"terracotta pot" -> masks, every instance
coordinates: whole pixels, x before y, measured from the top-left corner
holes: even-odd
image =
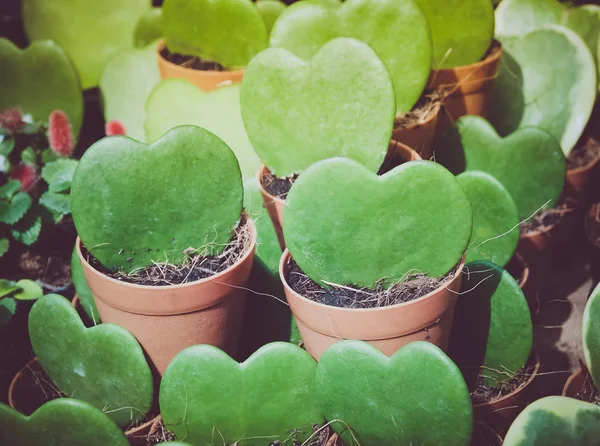
[[[164,41],[160,41],[157,46],[157,57],[161,79],[178,78],[182,78],[186,79],[204,91],[209,92],[220,86],[241,82],[245,69],[229,71],[211,71],[188,68],[173,63],[165,59],[161,53],[166,46]]]
[[[596,186],[595,178],[598,174],[600,169],[600,152],[597,157],[585,166],[567,170],[564,195],[568,198],[572,198],[581,204],[587,204],[592,198],[598,198],[598,192]]]
[[[161,375],[173,357],[185,348],[197,344],[208,344],[213,345],[235,356],[245,301],[245,286],[252,268],[256,235],[256,229],[252,219],[247,219],[252,239],[251,246],[240,261],[227,269],[208,278],[180,285],[166,286],[144,286],[128,283],[114,279],[98,271],[91,266],[81,252],[81,242],[78,237],[76,244],[78,254],[84,269],[85,276],[91,290],[102,321],[106,323],[114,323],[125,328],[135,336],[147,354],[150,362]]]
[[[280,261],[280,277],[283,283],[287,300],[294,315],[306,350],[317,360],[328,347],[343,339],[364,340],[389,356],[408,343],[416,341],[428,341],[446,351],[457,297],[462,282],[463,258],[456,272],[449,282],[436,290],[416,300],[395,305],[369,309],[353,309],[330,306],[315,302],[302,296],[294,291],[285,280],[291,261],[290,252],[286,249]]]
[[[505,267],[506,270],[515,278],[519,278],[519,285],[526,298],[532,318],[534,318],[538,313],[540,308],[540,304],[535,287],[530,279],[530,270],[528,265],[524,259],[519,253],[515,253],[511,259]]]
[[[565,384],[563,388],[562,395],[563,396],[574,398],[584,390],[587,384],[587,380],[591,380],[589,373],[586,369],[580,368],[570,375]]]
[[[600,202],[594,204],[588,208],[586,215],[585,222],[585,228],[586,236],[588,241],[592,246],[596,248],[600,248]]]
[[[27,362],[13,378],[10,384],[8,395],[8,404],[14,409],[26,415],[31,415],[30,411],[23,411],[23,400],[35,393],[36,390],[21,384],[21,380],[28,372],[31,368],[39,368],[43,373],[43,370],[36,357]],[[161,421],[161,416],[157,415],[148,421],[125,431],[125,434],[130,441],[132,445],[137,445],[136,440],[144,438],[150,433],[152,426]],[[63,397],[57,392],[53,397],[47,400]],[[50,377],[46,379],[50,382]]]
[[[430,159],[433,155],[433,144],[436,134],[441,107],[441,102],[436,102],[430,112],[422,121],[416,122],[411,122],[408,126],[401,128],[394,128],[392,135],[392,140],[413,148],[419,154],[422,159]]]
[[[444,103],[445,108],[452,120],[456,120],[464,115],[479,115],[487,118],[493,85],[498,72],[503,51],[502,46],[498,41],[494,41],[489,55],[482,61],[470,65],[444,69],[432,70],[427,86],[428,89],[443,88],[448,95]]]
[[[511,393],[495,400],[473,405],[473,410],[474,420],[484,423],[498,431],[505,432],[521,411],[527,406],[530,393],[531,385],[539,373],[540,365],[539,358],[536,358],[536,365],[529,379],[520,387]]]
[[[257,177],[258,187],[266,209],[271,219],[277,235],[282,251],[286,248],[283,232],[283,215],[285,203],[285,199],[275,196],[270,193],[263,187],[262,180],[265,175],[270,174],[269,168],[262,164],[257,173]],[[381,174],[405,162],[423,159],[417,152],[410,147],[397,141],[392,141],[389,146],[384,163],[381,168],[379,174]]]
[[[273,224],[280,245],[283,251],[286,245],[285,244],[282,225],[285,200],[269,193],[262,185],[262,178],[271,172],[269,170],[265,165],[261,165],[258,171],[257,176],[258,187],[266,209]]]

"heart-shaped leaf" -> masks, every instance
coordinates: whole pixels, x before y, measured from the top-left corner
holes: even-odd
[[[33,306],[29,316],[29,332],[33,349],[44,370],[62,392],[75,398],[85,401],[102,410],[121,427],[126,427],[144,417],[150,408],[153,396],[153,384],[152,375],[141,348],[135,338],[126,330],[114,324],[103,324],[87,329],[68,300],[58,295],[46,295]]]
[[[22,13],[26,33],[30,40],[51,39],[65,49],[76,67],[84,89],[96,87],[103,68],[108,59],[119,49],[132,46],[133,35],[137,20],[145,12],[150,9],[151,2],[144,0],[131,0],[124,2],[120,0],[107,0],[100,2],[90,2],[86,0],[65,0],[58,3],[52,0],[23,0],[22,5]]]
[[[234,85],[221,87],[208,93],[200,89],[187,80],[183,79],[167,79],[160,82],[152,91],[145,105],[145,120],[144,124],[146,138],[149,142],[157,139],[170,129],[177,126],[187,124],[196,125],[204,128],[223,139],[234,152],[238,159],[244,180],[255,180],[256,173],[260,165],[260,161],[249,140],[242,121],[240,107],[240,85]]]
[[[270,33],[272,29],[275,22],[278,18],[286,9],[286,4],[278,0],[256,0],[256,6],[260,13],[262,17],[266,27],[268,33]]]
[[[162,23],[168,49],[172,52],[195,56],[217,62],[227,68],[244,67],[259,52],[267,47],[268,39],[267,28],[259,11],[253,2],[249,0],[166,0],[163,5],[163,14]]]
[[[458,175],[457,179],[470,203],[473,216],[473,226],[472,235],[466,255],[466,262],[477,260],[489,260],[503,267],[512,257],[516,249],[519,240],[520,232],[518,228],[519,222],[517,207],[512,197],[503,185],[490,175],[480,171],[470,171]]]
[[[67,398],[60,398],[46,403],[34,412],[31,416],[27,417],[6,405],[0,403],[0,437],[5,445],[16,446],[32,446],[36,445],[53,446],[80,446],[84,444],[88,446],[129,446],[129,443],[122,431],[101,411],[84,402]]]
[[[337,37],[353,37],[370,45],[377,53],[386,66],[392,78],[395,89],[397,112],[404,113],[410,111],[419,98],[427,82],[431,70],[432,46],[429,27],[427,19],[414,0],[348,0],[339,5],[317,2],[298,2],[287,9],[277,21],[271,33],[270,40],[271,46],[285,48],[305,60],[311,59],[327,41]]]
[[[519,285],[511,275],[492,262],[480,260],[466,264],[461,291],[455,311],[452,332],[449,345],[449,355],[459,366],[468,382],[474,385],[480,376],[484,385],[495,387],[509,381],[524,367],[531,352],[533,331],[530,313],[526,299]]]
[[[132,48],[117,52],[108,62],[104,68],[99,82],[104,104],[104,116],[106,121],[118,120],[124,125],[127,136],[144,142],[144,105],[150,93],[154,87],[161,79],[156,60],[156,49],[153,43],[142,49]]]
[[[83,243],[105,267],[133,269],[150,265],[154,261],[178,263],[185,259],[184,251],[190,248],[205,249],[208,254],[220,253],[230,240],[241,213],[243,196],[242,179],[237,160],[233,152],[221,139],[204,129],[193,126],[181,126],[169,131],[149,146],[126,137],[116,136],[105,138],[94,144],[82,157],[74,177],[71,192],[71,203],[74,222]]]
[[[539,128],[523,128],[502,139],[484,118],[473,116],[464,116],[458,120],[455,127],[451,127],[443,136],[440,145],[443,149],[436,153],[436,160],[455,173],[476,170],[485,172],[496,178],[511,194],[517,206],[520,218],[525,219],[543,206],[552,207],[558,202],[565,180],[565,163],[564,156],[558,143],[553,136]]]
[[[598,68],[600,44],[600,6],[596,5],[583,5],[578,7],[569,9],[563,17],[562,23],[577,33],[586,43],[592,54]]]
[[[387,152],[393,126],[395,111],[393,88],[388,71],[375,52],[365,43],[349,38],[336,38],[325,44],[308,63],[282,48],[270,48],[257,55],[248,66],[242,83],[241,100],[242,117],[251,142],[257,153],[274,175],[281,177],[301,172],[317,161],[336,156],[344,156],[358,161],[374,172],[378,170]]]
[[[591,54],[584,41],[574,32],[562,26],[549,26],[521,37],[502,38],[504,53],[498,77],[495,81],[491,101],[490,120],[501,135],[508,135],[520,127],[537,126],[549,132],[560,142],[563,152],[568,155],[581,135],[592,111],[596,94],[596,68]]]
[[[72,280],[75,291],[79,299],[81,306],[92,322],[96,325],[100,323],[100,317],[96,307],[92,292],[88,285],[84,275],[83,268],[80,261],[75,246],[72,253],[71,262]]]
[[[316,375],[317,389],[320,403],[326,418],[337,432],[342,432],[346,444],[358,444],[354,438],[364,445],[396,446],[425,445],[466,446],[470,444],[472,425],[472,412],[470,395],[458,367],[437,347],[427,342],[414,342],[402,348],[389,358],[372,346],[364,342],[344,340],[333,344],[320,358]]]
[[[504,446],[563,446],[567,445],[600,446],[600,406],[565,397],[555,396],[549,396],[536,401],[528,406],[516,419],[511,426],[504,441]]]
[[[586,305],[583,317],[583,347],[586,363],[592,377],[597,388],[600,388],[600,285],[598,285],[592,293]]]
[[[496,26],[496,34],[501,37],[505,36],[509,37],[511,36],[522,37],[529,33],[549,25],[559,24],[568,7],[556,0],[502,0],[495,12]]]
[[[61,110],[67,115],[70,121],[75,135],[77,135],[82,124],[83,112],[83,105],[79,80],[76,72],[65,52],[56,43],[49,41],[40,41],[34,42],[23,52],[6,39],[0,39],[0,75],[2,79],[0,86],[0,111],[10,107],[18,107],[23,113],[31,115],[34,121],[47,123],[51,112],[55,110]]]
[[[286,200],[283,225],[286,244],[293,258],[309,277],[320,283],[331,282],[342,285],[372,286],[382,278],[388,284],[402,280],[407,272],[417,270],[434,277],[446,275],[460,260],[471,237],[472,217],[469,201],[454,176],[440,165],[427,161],[417,161],[404,164],[379,177],[355,161],[344,158],[334,158],[317,163],[303,173],[294,184]]]
[[[243,445],[264,445],[289,439],[294,429],[298,429],[297,438],[303,441],[312,433],[312,424],[322,422],[322,416],[318,406],[314,380],[316,363],[305,351],[288,343],[276,342],[262,347],[243,363],[239,364],[219,349],[206,345],[189,347],[176,356],[165,371],[160,387],[160,407],[165,426],[183,440],[196,444],[218,445],[239,442]]]
[[[431,31],[433,44],[433,69],[448,68],[472,64],[481,60],[490,46],[494,32],[494,12],[492,4],[489,0],[460,0],[456,1],[440,0],[416,0],[427,17]]]
[[[134,43],[136,48],[144,48],[156,41],[163,35],[162,24],[162,9],[158,7],[153,7],[153,8],[144,12],[138,19],[134,33]]]

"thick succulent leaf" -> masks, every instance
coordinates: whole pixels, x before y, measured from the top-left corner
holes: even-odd
[[[542,28],[547,25],[554,25],[560,23],[564,14],[567,10],[567,6],[556,0],[502,0],[497,8],[495,12],[496,26],[496,34],[501,37],[508,36],[522,37],[531,32]]]
[[[598,285],[592,293],[586,305],[583,317],[583,349],[587,366],[597,388],[600,388],[600,285]]]
[[[134,33],[134,45],[138,48],[144,48],[153,43],[163,35],[162,26],[162,8],[155,7],[145,12],[138,18]]]
[[[96,307],[92,292],[87,283],[80,260],[79,260],[75,246],[72,253],[71,261],[72,281],[81,306],[92,322],[96,325],[100,323],[100,317]]]

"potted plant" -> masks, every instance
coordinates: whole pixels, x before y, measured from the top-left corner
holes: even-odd
[[[461,369],[471,393],[475,419],[484,423],[500,432],[505,432],[511,422],[526,405],[531,389],[531,385],[539,370],[539,364],[532,354],[533,329],[527,301],[519,285],[508,272],[492,262],[480,260],[465,264],[465,275],[454,315],[454,322],[449,344],[449,355]]]
[[[489,113],[491,91],[498,71],[502,54],[502,45],[493,39],[494,31],[494,14],[492,2],[485,0],[474,0],[462,1],[458,4],[441,0],[416,0],[426,16],[431,30],[433,47],[432,71],[427,85],[429,89],[442,89],[447,93],[443,104],[449,116],[453,121],[466,114],[485,116]]]
[[[464,255],[471,236],[472,216],[468,199],[454,176],[439,164],[427,161],[408,162],[380,176],[352,159],[333,158],[318,162],[305,171],[293,185],[286,201],[283,227],[288,248],[281,257],[280,274],[290,307],[296,319],[306,350],[318,359],[328,346],[342,339],[355,339],[367,341],[389,356],[402,346],[416,340],[427,340],[445,349],[447,344],[455,302],[462,278]]]
[[[429,159],[432,155],[431,146],[435,133],[441,102],[439,96],[422,95],[431,70],[432,56],[432,46],[429,26],[426,17],[414,0],[380,0],[375,2],[366,0],[350,0],[342,3],[332,2],[298,2],[290,6],[276,21],[270,36],[271,47],[285,48],[302,59],[311,60],[324,44],[337,37],[351,37],[365,42],[375,50],[388,69],[394,86],[396,101],[396,118],[394,126],[393,139],[416,149],[423,159]]]
[[[146,350],[152,364],[161,374],[172,358],[185,347],[199,343],[216,345],[231,353],[235,351],[244,301],[246,282],[252,266],[256,234],[254,222],[242,213],[243,186],[238,162],[230,148],[214,134],[195,126],[181,126],[171,130],[149,146],[122,136],[106,137],[95,144],[83,155],[73,180],[71,199],[74,221],[78,232],[77,251],[100,316],[104,322],[116,323],[129,330]]]
[[[559,144],[553,136],[541,129],[533,127],[522,128],[503,138],[499,136],[491,125],[484,118],[473,116],[464,116],[442,136],[439,144],[446,150],[440,150],[437,160],[455,173],[476,170],[488,173],[501,183],[511,195],[517,206],[521,234],[517,250],[529,265],[537,276],[541,275],[557,250],[568,242],[575,214],[567,201],[560,201],[565,181],[565,160]]]
[[[393,86],[386,68],[373,49],[363,42],[349,38],[336,38],[326,43],[308,63],[283,48],[270,48],[257,55],[250,63],[243,81],[240,100],[242,116],[248,136],[256,152],[266,166],[258,171],[258,182],[268,211],[283,247],[284,243],[281,222],[285,195],[298,175],[316,161],[336,156],[345,156],[360,162],[373,172],[379,171],[388,151],[395,111]]]
[[[219,0],[215,2],[206,0],[168,0],[163,3],[162,24],[165,40],[158,45],[158,61],[162,78],[181,77],[186,78],[204,91],[210,91],[220,84],[225,83],[240,82],[244,73],[244,69],[255,55],[268,46],[268,34],[266,25],[256,3],[245,0]]]
[[[101,410],[124,430],[127,438],[134,438],[156,421],[156,414],[150,415],[154,392],[152,374],[139,344],[131,334],[121,327],[110,324],[102,324],[86,328],[76,311],[68,300],[58,295],[47,295],[37,301],[29,315],[29,334],[36,357],[27,363],[13,379],[9,391],[8,400],[11,407],[29,416],[46,402],[69,395],[74,398],[84,401]]]

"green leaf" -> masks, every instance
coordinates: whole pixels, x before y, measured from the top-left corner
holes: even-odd
[[[46,0],[23,0],[22,5],[23,24],[29,40],[50,39],[65,50],[73,61],[84,89],[96,87],[103,68],[108,59],[119,49],[133,46],[132,39],[138,18],[152,7],[149,0],[105,0],[98,2],[90,2],[86,0],[63,0],[60,4]]]
[[[144,12],[137,21],[134,33],[134,45],[138,48],[143,48],[153,43],[163,35],[162,26],[162,8],[155,7]]]
[[[42,178],[48,183],[50,192],[60,192],[70,189],[72,180],[79,161],[71,159],[60,159],[49,163],[44,166],[41,173]]]
[[[494,33],[494,11],[490,0],[415,0],[427,17],[431,31],[433,43],[433,69],[458,67],[476,63],[481,60],[491,45]]]
[[[10,180],[4,185],[0,187],[0,199],[11,199],[17,192],[21,190],[21,183],[17,180]]]
[[[596,5],[583,5],[578,7],[569,9],[567,14],[563,15],[563,24],[573,30],[585,41],[595,60],[597,67],[599,62],[600,22],[600,6]]]
[[[92,292],[87,283],[81,262],[77,254],[76,247],[74,247],[71,258],[72,282],[83,309],[88,316],[96,325],[100,323],[100,317],[96,307]]]
[[[341,4],[318,3],[302,1],[291,5],[279,18],[271,31],[270,42],[271,46],[287,49],[302,59],[309,60],[316,54],[325,43],[337,37],[351,37],[363,41],[373,48],[386,66],[394,84],[397,112],[402,113],[409,112],[421,95],[430,75],[432,59],[432,46],[428,22],[424,14],[415,2],[402,0],[347,0]]]
[[[304,272],[312,279],[327,286],[324,282],[372,288],[382,278],[387,285],[402,280],[406,273],[417,270],[433,277],[444,276],[459,262],[467,247],[471,235],[472,215],[468,199],[454,176],[440,165],[429,161],[416,161],[403,164],[380,177],[355,161],[345,158],[334,158],[318,162],[305,171],[294,184],[286,200],[283,225],[286,244],[293,258]]]
[[[10,203],[0,202],[0,222],[12,225],[19,221],[24,216],[31,206],[32,200],[28,194],[24,192],[20,192],[12,197]]]
[[[43,296],[43,289],[35,282],[31,280],[25,279],[17,281],[16,285],[21,289],[14,294],[14,298],[18,300],[36,300]]]
[[[59,155],[51,149],[49,148],[43,151],[41,157],[42,164],[46,164],[50,163],[59,159],[61,159]]]
[[[522,37],[529,33],[550,25],[560,24],[562,15],[566,12],[567,7],[556,0],[502,0],[495,12],[496,26],[496,34],[501,37],[508,36]]]
[[[15,141],[12,137],[4,135],[3,137],[2,135],[2,139],[0,142],[0,155],[5,157],[9,155],[11,153],[15,146]]]
[[[14,298],[10,297],[6,297],[0,300],[0,327],[8,323],[16,312],[17,306],[17,302]],[[1,426],[1,420],[0,423]]]
[[[78,76],[66,53],[57,43],[50,41],[38,41],[38,36],[24,52],[6,39],[0,39],[0,67],[2,67],[2,81],[0,85],[0,110],[13,106],[18,106],[24,113],[32,116],[34,124],[28,124],[22,132],[28,132],[39,133],[39,125],[34,122],[47,122],[51,112],[55,110],[61,110],[67,114],[71,123],[75,137],[79,132],[83,117],[83,100]],[[62,27],[65,32],[72,32],[72,27],[65,25],[76,23],[71,17],[68,21],[58,23],[54,25]],[[44,2],[46,7],[51,7],[62,11],[66,5],[62,3],[59,8],[51,2]],[[76,39],[81,39],[85,33],[77,34]],[[98,53],[94,53],[91,57],[98,58]]]
[[[71,213],[70,198],[69,194],[64,194],[54,193],[47,190],[40,198],[39,204],[41,204],[50,210],[60,214],[67,214]]]
[[[565,156],[569,154],[581,135],[591,115],[595,100],[597,85],[595,64],[591,54],[584,41],[574,32],[562,26],[550,26],[521,37],[507,37],[502,39],[504,53],[498,76],[494,83],[491,101],[490,120],[502,136],[508,135],[521,127],[538,127],[552,134],[560,143]]]
[[[243,121],[250,140],[258,155],[275,176],[282,177],[301,172],[319,160],[334,157],[348,157],[361,163],[375,173],[381,165],[388,150],[395,113],[394,90],[388,70],[372,48],[363,42],[350,38],[336,38],[326,43],[309,62],[282,48],[269,48],[252,59],[243,78],[240,101]]]
[[[8,238],[0,238],[0,258],[8,252],[10,246],[10,242]]]
[[[267,29],[267,33],[270,33],[273,26],[275,22],[282,13],[286,8],[286,4],[278,0],[258,0],[255,4],[261,15]]]
[[[15,228],[11,229],[11,233],[14,239],[28,246],[29,246],[36,242],[39,236],[42,226],[42,220],[41,216],[31,213]]]
[[[115,136],[102,139],[87,150],[78,166],[71,189],[71,201],[73,220],[85,247],[94,247],[94,255],[105,267],[133,269],[150,265],[155,261],[168,259],[172,263],[182,262],[186,258],[184,251],[191,247],[196,249],[207,248],[209,253],[219,254],[231,239],[235,227],[240,218],[243,196],[242,179],[238,162],[233,152],[221,139],[204,129],[193,126],[180,126],[169,131],[150,146],[126,137]]]
[[[31,147],[26,147],[21,154],[21,158],[22,162],[29,165],[36,166],[37,164],[37,156],[33,148]]]
[[[586,305],[583,317],[583,349],[586,363],[597,389],[600,388],[600,285],[597,285],[593,291]]]
[[[16,291],[20,288],[17,286],[16,282],[4,279],[0,279],[0,298],[7,296]]]
[[[195,56],[218,62],[226,68],[245,67],[254,56],[268,46],[268,38],[266,26],[260,13],[253,2],[246,0],[221,0],[217,2],[210,0],[166,0],[163,5],[163,28],[167,46],[171,52]]]

